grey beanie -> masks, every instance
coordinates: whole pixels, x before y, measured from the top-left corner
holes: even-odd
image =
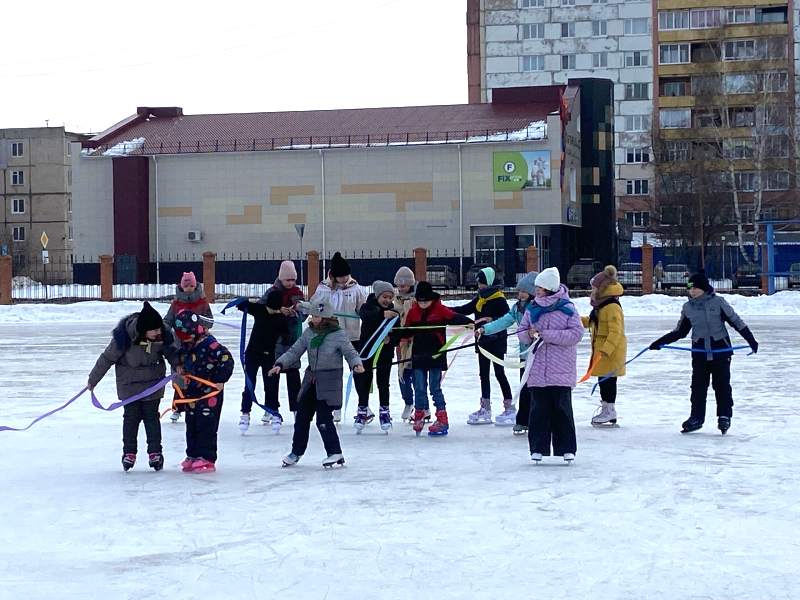
[[[309,302],[302,302],[299,304],[302,310],[311,316],[316,316],[324,318],[332,318],[334,315],[334,309],[327,297],[318,295],[314,295]]]
[[[403,265],[397,272],[394,278],[394,284],[397,286],[405,285],[409,286],[413,288],[416,284],[416,283],[413,271],[409,268]]]
[[[518,282],[516,286],[517,290],[527,292],[530,296],[535,296],[535,280],[539,272],[533,271],[528,273]]]
[[[394,297],[395,293],[395,289],[394,286],[387,282],[379,280],[376,280],[372,285],[372,289],[376,299],[382,294],[386,292],[391,292]]]

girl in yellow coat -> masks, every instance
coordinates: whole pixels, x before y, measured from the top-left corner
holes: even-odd
[[[623,288],[616,278],[617,269],[610,265],[592,279],[590,302],[593,308],[589,317],[582,317],[584,327],[589,328],[591,333],[592,361],[600,354],[600,360],[593,366],[591,375],[600,378],[609,377],[599,383],[601,399],[601,411],[592,418],[592,425],[616,425],[617,419],[615,404],[617,392],[617,377],[625,375],[625,367],[627,347],[624,324],[624,317],[619,298],[623,293]]]

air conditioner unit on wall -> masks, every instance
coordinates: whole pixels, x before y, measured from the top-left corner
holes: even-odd
[[[193,231],[188,231],[187,236],[187,240],[191,242],[198,242],[202,241],[202,231],[198,230],[191,230]]]

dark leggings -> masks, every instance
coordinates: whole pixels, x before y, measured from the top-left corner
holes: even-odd
[[[599,385],[601,400],[607,403],[615,403],[617,392],[617,377],[609,377],[609,378],[599,382]]]
[[[489,399],[491,396],[490,373],[490,365],[494,366],[495,376],[500,386],[503,395],[503,399],[512,399],[511,387],[505,374],[504,366],[494,363],[481,354],[478,354],[480,381],[481,383],[481,390],[482,398]]]
[[[162,452],[162,438],[159,411],[159,399],[153,400],[141,400],[133,402],[124,406],[123,417],[123,454],[136,454],[138,437],[139,424],[144,422],[147,441],[147,449],[148,453]]]
[[[380,353],[379,359],[377,367],[374,371],[374,375],[379,393],[379,402],[381,407],[389,407],[390,403],[390,384],[391,364],[394,354],[393,348],[383,348]],[[366,371],[360,378],[360,386],[358,389],[358,407],[368,407],[373,378],[373,371],[371,365],[365,365]],[[373,361],[364,361],[370,363]]]
[[[317,399],[316,386],[312,383],[300,399],[295,422],[292,446],[292,452],[298,456],[302,456],[306,451],[309,439],[311,421],[316,414],[316,423],[326,451],[328,455],[341,453],[340,443],[332,415],[332,408],[324,401]]]

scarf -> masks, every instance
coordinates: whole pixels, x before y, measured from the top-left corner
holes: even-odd
[[[590,322],[597,326],[599,322],[599,310],[603,307],[610,304],[616,304],[621,306],[618,295],[611,297],[605,297],[596,304],[593,300],[591,303],[593,307],[589,317]]]
[[[557,310],[571,317],[575,312],[568,306],[571,304],[568,300],[561,299],[546,308],[532,301],[527,310],[530,316],[530,323],[533,324],[537,322],[542,315]]]
[[[312,339],[310,343],[310,349],[318,349],[323,343],[327,335],[341,329],[337,322],[319,326],[309,325],[309,328],[316,334]]]
[[[499,290],[487,297],[479,297],[476,306],[476,311],[481,312],[483,307],[487,302],[491,300],[500,298],[500,299],[504,298],[503,292]]]

